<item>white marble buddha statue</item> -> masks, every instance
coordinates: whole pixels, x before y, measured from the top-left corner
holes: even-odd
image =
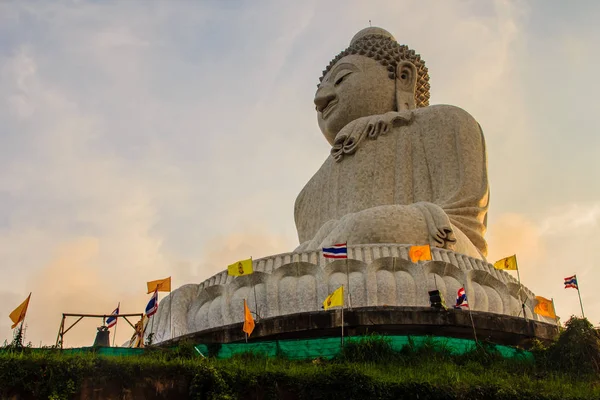
[[[295,205],[295,220],[300,242],[296,251],[317,250],[335,243],[346,242],[350,245],[391,243],[417,245],[428,244],[485,260],[488,247],[484,238],[489,194],[485,142],[480,126],[475,119],[462,109],[447,105],[429,106],[429,80],[428,71],[419,55],[405,46],[398,44],[391,34],[381,28],[366,28],[355,35],[348,48],[337,55],[324,71],[314,99],[319,127],[332,148],[329,156],[297,197]]]
[[[187,284],[174,291],[162,301],[150,327],[158,342],[243,321],[242,299],[247,299],[252,310],[258,310],[264,319],[295,313],[319,311],[324,298],[341,284],[347,284],[356,308],[367,306],[428,307],[427,291],[438,287],[449,304],[461,286],[468,292],[471,310],[516,316],[521,309],[521,294],[525,292],[530,316],[536,296],[505,273],[485,262],[487,247],[484,237],[489,194],[485,144],[480,126],[468,113],[457,107],[445,105],[429,106],[429,75],[423,61],[415,52],[397,43],[390,33],[380,28],[367,28],[355,35],[348,48],[335,57],[324,72],[314,99],[319,127],[331,146],[331,154],[298,195],[295,205],[295,220],[300,242],[296,252],[269,256],[253,261],[254,273],[246,276],[229,276],[227,269],[197,284]],[[339,242],[358,245],[350,263],[327,262],[314,251]],[[408,261],[404,246],[426,244],[451,251],[433,251],[435,261],[418,266]]]

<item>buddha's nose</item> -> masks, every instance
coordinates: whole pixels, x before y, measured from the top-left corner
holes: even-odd
[[[335,99],[335,93],[331,88],[327,87],[322,87],[317,90],[314,101],[316,108],[317,112],[322,112],[333,99]]]

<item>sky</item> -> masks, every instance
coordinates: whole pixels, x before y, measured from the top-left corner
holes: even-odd
[[[594,325],[600,324],[600,300],[593,291],[600,280],[600,263],[595,253],[600,246],[600,136],[595,116],[600,108],[598,69],[600,62],[600,2],[579,0],[576,7],[554,0],[510,1],[295,1],[130,1],[0,2],[0,341],[12,339],[8,314],[32,292],[25,339],[35,346],[55,344],[62,313],[110,313],[120,301],[122,313],[142,312],[149,297],[145,292],[146,281],[172,276],[174,287],[205,280],[238,259],[292,251],[298,244],[293,217],[293,200],[329,154],[329,147],[318,128],[312,99],[322,70],[347,45],[354,34],[371,23],[385,29],[424,57],[431,77],[431,104],[451,104],[465,109],[480,122],[486,139],[491,197],[488,221],[489,262],[516,253],[522,282],[538,295],[554,299],[562,322],[581,312],[576,290],[563,288],[563,278],[577,273],[586,314]],[[65,346],[92,345],[99,320],[83,320],[65,336]],[[133,331],[119,322],[116,342],[123,343]]]

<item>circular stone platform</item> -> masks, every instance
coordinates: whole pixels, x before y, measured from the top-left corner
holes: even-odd
[[[425,316],[440,312],[429,308],[428,290],[439,289],[447,305],[453,306],[459,287],[465,287],[474,318],[484,315],[496,316],[495,322],[501,335],[505,321],[522,321],[511,325],[519,329],[513,333],[526,337],[537,336],[540,331],[525,324],[519,299],[519,284],[509,273],[495,269],[488,262],[439,248],[432,248],[432,261],[412,263],[408,256],[408,245],[389,244],[348,246],[348,260],[326,260],[320,251],[282,254],[253,260],[254,274],[235,278],[224,271],[199,284],[184,285],[162,300],[158,311],[147,324],[146,335],[154,331],[154,342],[159,343],[177,337],[228,329],[243,321],[243,299],[247,299],[250,309],[258,313],[256,332],[267,329],[265,335],[284,334],[290,329],[281,321],[296,320],[302,315],[320,315],[323,299],[341,285],[347,285],[347,306],[356,310],[348,313],[348,324],[353,315],[384,315],[391,310],[402,310],[403,317],[390,317],[390,322],[376,325],[394,325],[400,319],[403,330],[410,331],[408,321],[414,320],[416,331],[420,325],[442,327],[446,332],[453,333],[452,323],[438,324],[423,324],[423,317],[415,319],[418,314]],[[524,286],[520,292],[525,304],[527,319],[551,324],[542,330],[551,330],[553,320],[532,313],[535,303],[535,295]],[[261,327],[269,321],[281,327],[278,332]],[[468,313],[450,310],[444,314],[464,318]],[[456,334],[469,335],[463,325],[457,325]],[[315,328],[321,330],[340,325],[332,322]],[[333,318],[336,313],[329,311],[321,318]],[[542,338],[549,338],[553,334],[540,334]],[[486,325],[491,333],[494,325]],[[301,328],[306,333],[312,329]]]

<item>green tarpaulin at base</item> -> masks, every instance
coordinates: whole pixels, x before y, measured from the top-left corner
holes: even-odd
[[[243,343],[215,344],[198,344],[193,347],[205,357],[214,357],[220,359],[227,359],[239,354],[252,353],[269,357],[281,357],[293,360],[302,360],[322,358],[327,359],[333,358],[340,354],[342,348],[341,337],[330,337],[326,338],[300,339]],[[400,351],[406,346],[410,346],[416,349],[426,346],[450,351],[451,354],[458,355],[464,354],[475,349],[477,345],[474,340],[432,336],[376,336],[375,339],[383,339],[389,342],[393,351]],[[104,356],[134,356],[144,354],[147,350],[143,348],[105,347],[83,347],[63,349],[62,353],[69,354],[93,353]],[[533,355],[527,351],[509,346],[488,344],[499,352],[504,358],[513,358],[518,357],[528,359],[533,359]],[[346,337],[346,343],[372,339],[368,336]],[[30,349],[34,351],[56,351],[56,349]]]
[[[341,352],[341,338],[320,338],[316,339],[303,339],[248,343],[215,344],[211,345],[199,344],[194,347],[205,356],[209,356],[224,359],[243,353],[253,353],[272,357],[279,356],[290,359],[299,360],[322,358],[329,359],[333,358]],[[449,350],[453,355],[459,355],[469,352],[476,348],[475,340],[444,337],[418,336],[384,336],[385,340],[388,340],[393,350],[401,351],[407,344],[417,349],[426,345]],[[503,345],[492,345],[504,358],[522,357],[528,359],[534,358],[530,352]],[[344,340],[350,342],[364,340],[364,337],[349,337]]]
[[[72,354],[94,352],[99,355],[108,356],[129,356],[140,355],[144,354],[145,348],[136,348],[114,347],[82,347],[80,348],[73,348],[63,349],[62,352],[66,354]]]

